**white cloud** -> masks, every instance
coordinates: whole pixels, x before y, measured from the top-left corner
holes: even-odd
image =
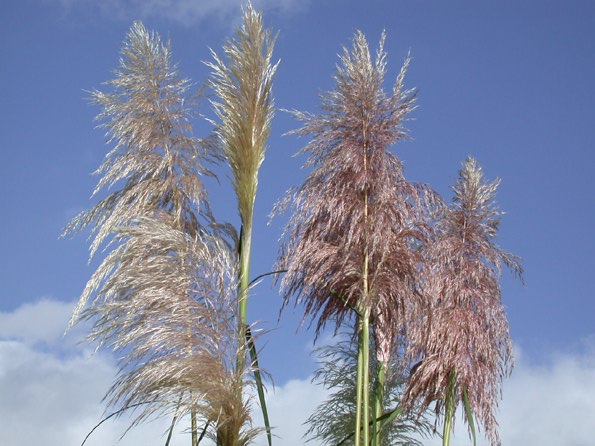
[[[0,313],[0,426],[3,446],[19,446],[43,442],[44,446],[78,446],[92,427],[101,420],[104,407],[100,400],[111,384],[116,372],[116,363],[110,355],[100,353],[91,355],[79,347],[75,347],[60,337],[73,304],[44,299],[34,304],[26,304],[12,312]],[[553,355],[540,364],[529,362],[521,354],[512,377],[505,383],[503,400],[498,411],[503,446],[581,446],[592,445],[595,434],[595,342],[578,352]],[[328,394],[320,387],[312,385],[308,379],[296,379],[270,390],[268,401],[277,446],[303,446],[304,420]],[[87,446],[112,445],[161,444],[168,419],[134,428],[120,443],[119,438],[129,424],[125,417],[112,419],[100,426],[88,441]],[[459,421],[453,445],[464,446],[470,445],[464,424]],[[173,445],[187,444],[187,434],[178,432]],[[426,446],[440,445],[439,439],[425,441]],[[486,444],[481,435],[479,445]]]
[[[64,357],[40,351],[19,341],[0,341],[0,422],[3,446],[18,446],[42,443],[48,446],[79,446],[91,428],[101,420],[103,409],[100,401],[115,375],[115,368],[111,359],[102,355],[87,356],[81,352],[71,357]],[[126,418],[115,421],[110,421],[98,428],[87,444],[93,446],[115,444],[128,425]],[[131,446],[137,444],[151,444],[164,432],[165,426],[153,424],[134,432],[119,444],[123,446]]]
[[[120,19],[150,18],[161,17],[188,26],[193,25],[207,19],[217,19],[224,23],[236,20],[240,14],[240,7],[246,4],[246,0],[45,0],[58,3],[65,11],[70,12],[78,8],[93,8],[98,10],[105,16]],[[307,6],[310,0],[252,0],[256,8],[287,14],[302,10]]]
[[[328,391],[319,386],[313,385],[310,379],[298,380],[289,380],[285,385],[278,387],[269,393],[267,397],[267,405],[274,438],[273,444],[288,446],[300,445],[304,444],[303,436],[306,431],[306,427],[304,423],[308,417],[325,398],[328,394]],[[314,443],[308,443],[314,446]],[[258,411],[258,407],[254,410]]]
[[[74,307],[74,303],[70,302],[63,302],[50,299],[44,298],[36,302],[24,304],[12,312],[0,312],[0,338],[17,339],[28,343],[35,342],[42,342],[54,344],[61,339],[66,328]]]
[[[92,354],[75,342],[81,336],[74,333],[62,337],[75,303],[44,299],[32,303],[26,303],[11,312],[0,312],[0,429],[2,433],[2,446],[21,446],[42,443],[46,446],[79,446],[87,434],[104,416],[104,405],[100,402],[116,375],[117,367],[112,356],[100,353]],[[129,418],[125,415],[121,418],[109,420],[97,429],[86,444],[90,446],[109,445],[129,446],[141,444],[158,444],[168,424],[166,420],[148,424],[139,429],[132,430],[122,441],[117,442],[129,424]],[[178,433],[178,438],[186,436]]]
[[[503,446],[523,445],[528,446],[589,446],[594,444],[595,428],[593,421],[595,417],[595,344],[591,340],[586,342],[586,347],[580,352],[561,354],[553,354],[551,358],[546,358],[546,363],[534,364],[526,360],[521,351],[517,349],[517,363],[512,376],[504,384],[503,397],[498,410],[499,429]],[[456,422],[454,442],[457,446],[467,446],[471,444],[462,417]],[[441,442],[438,438],[425,442],[425,446],[440,446]],[[489,443],[480,435],[478,439],[478,446],[485,446]]]
[[[554,445],[581,446],[592,445],[595,434],[595,362],[595,344],[591,343],[580,353],[555,354],[545,365],[534,365],[524,362],[522,356],[512,377],[506,384],[504,390],[504,399],[501,406],[500,416],[503,444],[508,445],[522,444],[527,445],[556,446]]]

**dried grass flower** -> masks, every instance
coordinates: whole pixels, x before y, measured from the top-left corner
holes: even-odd
[[[410,376],[405,397],[406,405],[419,400],[425,408],[434,400],[438,402],[437,411],[445,416],[445,427],[449,426],[456,407],[466,399],[474,416],[480,420],[492,444],[500,444],[494,412],[503,378],[509,374],[513,365],[512,348],[507,319],[502,302],[499,281],[503,264],[520,277],[523,270],[518,258],[504,251],[494,243],[502,214],[492,202],[500,180],[489,183],[484,181],[482,169],[473,158],[467,158],[464,162],[454,189],[454,199],[452,205],[440,209],[435,224],[435,241],[424,246],[424,291],[430,299],[430,309],[425,319],[424,334],[419,336],[418,351],[422,361],[414,367]],[[445,438],[451,433],[445,431]]]
[[[241,27],[237,30],[235,39],[232,39],[223,47],[225,58],[221,58],[212,50],[213,61],[205,64],[213,70],[209,84],[217,97],[211,101],[218,119],[215,125],[215,148],[227,160],[233,175],[233,184],[238,200],[239,212],[244,226],[251,223],[258,182],[258,171],[264,159],[268,139],[274,114],[274,102],[272,92],[272,86],[278,63],[273,63],[272,57],[276,39],[270,30],[265,30],[262,16],[249,1],[243,12],[243,21]]]
[[[137,21],[128,33],[115,79],[109,82],[112,92],[92,91],[92,100],[104,109],[98,117],[114,146],[97,172],[102,175],[94,193],[110,188],[115,189],[90,210],[80,213],[67,227],[65,233],[76,232],[90,225],[95,235],[91,248],[91,258],[102,244],[110,250],[87,284],[71,321],[92,320],[90,339],[121,354],[119,374],[107,395],[108,404],[121,410],[139,408],[133,425],[160,414],[190,415],[194,432],[197,418],[209,424],[224,446],[247,444],[258,432],[251,428],[249,403],[242,391],[252,367],[236,368],[236,357],[245,355],[246,344],[238,339],[237,289],[238,279],[237,237],[229,226],[216,223],[210,213],[200,175],[211,174],[203,165],[211,156],[206,145],[192,135],[190,119],[193,115],[189,81],[181,78],[171,60],[170,46],[162,43],[158,35],[149,32]]]
[[[113,147],[95,173],[101,177],[93,193],[97,196],[101,190],[115,189],[102,199],[90,210],[82,212],[69,223],[63,234],[75,233],[90,225],[95,235],[90,250],[91,258],[116,229],[141,216],[149,216],[157,209],[165,210],[173,216],[185,230],[192,232],[199,226],[200,212],[208,212],[206,193],[200,177],[211,172],[202,165],[210,156],[202,142],[193,136],[190,119],[194,113],[191,107],[194,101],[189,92],[191,85],[189,81],[181,77],[171,59],[171,45],[163,43],[158,35],[148,32],[141,22],[135,22],[129,31],[121,51],[120,65],[113,80],[106,83],[112,90],[107,92],[96,90],[91,92],[91,100],[103,109],[97,117]]]
[[[415,246],[426,238],[423,222],[423,205],[427,190],[405,180],[401,161],[388,150],[390,146],[406,138],[404,123],[415,104],[414,91],[405,89],[403,80],[411,59],[406,59],[389,95],[383,89],[386,67],[383,34],[375,61],[371,56],[364,33],[356,32],[351,50],[344,48],[335,77],[336,88],[322,96],[322,113],[318,115],[299,112],[292,112],[305,125],[292,133],[312,138],[300,153],[309,155],[305,166],[312,169],[305,182],[286,197],[293,212],[286,230],[287,237],[277,265],[288,270],[281,282],[285,304],[294,296],[297,303],[304,303],[304,319],[312,318],[318,331],[331,320],[338,328],[346,317],[369,311],[372,319],[378,322],[378,330],[388,342],[403,325],[406,302],[411,298],[420,258]]]
[[[322,96],[322,112],[317,115],[293,111],[294,116],[305,124],[293,133],[311,137],[310,142],[299,152],[309,154],[305,166],[312,169],[304,183],[288,195],[284,202],[291,203],[292,211],[277,268],[287,270],[280,284],[285,306],[294,297],[296,304],[303,304],[305,320],[309,319],[315,324],[317,333],[330,321],[338,331],[346,320],[354,325],[358,342],[358,355],[355,426],[355,444],[368,444],[371,432],[372,444],[377,444],[379,437],[376,424],[369,430],[370,412],[373,419],[380,410],[381,389],[373,403],[369,399],[370,363],[369,359],[370,333],[375,335],[377,360],[385,364],[381,373],[385,374],[394,340],[407,330],[407,321],[415,316],[421,307],[415,288],[421,257],[417,248],[426,238],[425,215],[426,188],[411,184],[404,177],[401,161],[389,150],[390,146],[406,138],[404,123],[415,104],[414,92],[404,88],[404,79],[410,59],[406,59],[389,95],[383,89],[386,67],[383,33],[375,60],[371,54],[364,34],[358,31],[354,36],[352,49],[344,48],[335,76],[336,88]]]
[[[120,371],[107,396],[109,406],[132,407],[140,404],[142,409],[135,420],[135,424],[154,414],[174,413],[181,417],[192,413],[205,422],[218,423],[218,428],[226,432],[234,432],[229,425],[236,423],[245,428],[250,420],[248,402],[237,396],[248,375],[236,369],[235,360],[245,344],[238,344],[236,315],[237,259],[233,246],[220,237],[203,233],[191,236],[178,229],[174,219],[164,213],[157,218],[139,218],[133,225],[118,229],[116,238],[121,244],[107,256],[85,289],[85,294],[93,297],[92,304],[82,314],[80,318],[94,322],[89,338],[101,345],[105,344],[120,354]],[[244,440],[226,444],[245,444],[257,432],[240,428],[235,430],[237,436],[247,435]]]

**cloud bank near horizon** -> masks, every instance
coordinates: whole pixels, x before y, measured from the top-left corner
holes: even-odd
[[[195,25],[207,19],[217,19],[224,23],[236,21],[240,17],[241,9],[247,2],[246,0],[219,0],[215,1],[209,0],[44,0],[48,3],[57,4],[64,12],[69,13],[83,9],[92,9],[97,11],[104,17],[119,20],[164,18],[172,22],[187,26]],[[311,0],[251,0],[255,8],[282,14],[291,14],[304,10]]]
[[[16,446],[38,442],[42,435],[45,446],[79,446],[89,430],[105,416],[101,398],[111,384],[117,370],[114,358],[105,352],[91,353],[89,348],[75,342],[76,333],[62,338],[61,334],[75,304],[43,298],[37,302],[25,304],[11,312],[0,312],[0,426],[4,426],[3,441],[4,446]],[[592,422],[595,411],[595,338],[584,341],[586,346],[581,352],[555,353],[538,364],[528,363],[521,353],[512,377],[505,383],[503,400],[498,411],[503,445],[582,446],[591,444],[595,429]],[[302,444],[303,422],[314,408],[324,399],[326,392],[311,384],[309,377],[297,377],[269,391],[269,407],[277,446],[294,446]],[[170,420],[159,420],[133,429],[119,442],[129,423],[125,416],[105,422],[96,430],[87,442],[88,446],[111,445],[159,444]],[[464,423],[458,422],[454,442],[462,446],[469,444]],[[188,435],[179,427],[174,444],[186,444]],[[426,446],[440,445],[438,438],[423,441]],[[487,444],[480,434],[480,445]]]

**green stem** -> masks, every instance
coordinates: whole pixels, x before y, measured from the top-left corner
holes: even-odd
[[[252,214],[242,219],[242,224],[240,230],[240,237],[238,250],[239,264],[238,301],[238,349],[236,361],[237,373],[241,376],[244,372],[246,357],[246,348],[245,350],[247,331],[247,309],[248,291],[250,284],[249,276],[250,272],[251,239],[252,235]],[[238,399],[237,403],[240,407],[243,403],[243,390],[240,386],[237,397]],[[222,444],[221,426],[217,426],[217,445]]]
[[[197,446],[198,442],[197,423],[197,416],[196,411],[193,407],[191,410],[191,442],[192,446]]]
[[[369,369],[369,345],[370,341],[369,332],[370,328],[369,323],[369,316],[366,311],[365,316],[359,319],[358,330],[358,362],[356,392],[356,407],[355,436],[355,446],[365,445],[369,445],[370,420]]]
[[[356,395],[356,411],[355,428],[354,432],[355,438],[354,446],[361,446],[361,432],[362,410],[363,386],[363,370],[367,367],[364,365],[363,348],[363,319],[359,317],[358,328],[358,359],[357,372]]]
[[[374,395],[373,393],[374,403],[373,408],[372,443],[373,446],[380,446],[380,431],[381,425],[379,421],[383,413],[383,405],[385,386],[386,381],[387,363],[380,360],[378,372],[375,384]]]
[[[369,332],[369,317],[367,314],[363,321],[362,333],[363,353],[363,365],[362,400],[363,405],[362,410],[362,424],[363,430],[362,439],[365,446],[369,445],[369,437],[370,427],[369,423],[370,417],[369,409],[370,403],[370,394],[369,390],[370,386],[369,381],[369,347],[370,343]]]
[[[467,389],[463,387],[463,399],[465,411],[466,416],[470,431],[472,436],[473,446],[476,446],[476,432],[474,420],[473,413],[468,396]]]
[[[359,334],[362,364],[358,369],[358,376],[361,372],[362,378],[358,377],[358,382],[361,383],[361,421],[363,430],[362,435],[363,446],[369,446],[370,419],[369,408],[370,403],[369,388],[369,375],[370,363],[369,359],[370,341],[370,301],[369,264],[368,229],[369,199],[367,187],[364,190],[364,233],[365,237],[363,271],[362,298],[359,308],[363,315],[361,322]],[[363,127],[364,151],[364,170],[367,176],[368,165],[367,161],[368,153],[368,149],[366,141],[366,124]],[[362,446],[356,440],[355,446]]]
[[[246,339],[247,315],[248,291],[250,284],[250,271],[251,241],[252,235],[252,219],[248,218],[242,225],[240,234],[239,261],[240,269],[239,274],[238,297],[239,319],[239,345],[243,345]],[[237,364],[239,374],[244,369],[245,363],[245,357],[243,349],[238,353]]]
[[[450,437],[453,425],[454,418],[455,412],[455,402],[456,390],[457,374],[456,370],[453,370],[450,375],[449,380],[447,386],[445,397],[445,417],[443,431],[443,446],[450,446]]]

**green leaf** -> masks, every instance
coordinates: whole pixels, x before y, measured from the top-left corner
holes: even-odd
[[[169,446],[173,432],[173,430],[177,420],[177,414],[173,416],[172,423],[171,423],[166,441],[165,446]],[[176,410],[179,409],[182,397],[182,395],[180,395],[180,397]]]
[[[398,416],[402,414],[403,410],[402,407],[399,406],[377,418],[376,422],[380,422],[380,426],[379,431],[380,431],[393,422]]]
[[[455,402],[456,390],[457,374],[456,370],[453,370],[450,375],[445,394],[445,417],[443,431],[443,446],[450,446],[450,436],[452,431],[456,407]]]
[[[272,446],[272,435],[264,391],[264,387],[258,363],[258,356],[254,341],[250,328],[247,324],[245,328],[247,346],[248,344],[252,364],[254,368],[254,376],[256,383],[257,391],[264,422],[269,446]]]
[[[206,434],[207,432],[207,430],[210,424],[210,421],[207,421],[197,441],[195,446],[198,446]]]
[[[329,293],[342,302],[350,309],[355,312],[357,316],[361,318],[362,316],[360,312],[354,307],[348,303],[346,299],[336,291],[332,289],[331,289]]]
[[[117,416],[127,410],[136,407],[146,404],[149,404],[153,402],[140,402],[142,403],[138,403],[127,406],[116,411],[104,418],[91,429],[91,430],[86,436],[81,444],[81,446],[85,446],[84,445],[88,439],[97,428],[105,422],[111,418]]]
[[[255,284],[261,279],[268,276],[272,275],[276,275],[284,273],[288,272],[287,271],[286,269],[280,269],[282,270],[269,271],[271,272],[264,273],[259,275],[250,281],[249,286],[253,286]]]
[[[463,390],[463,399],[465,411],[468,423],[472,436],[473,446],[476,446],[476,431],[474,421],[473,413],[470,405],[466,387]]]

